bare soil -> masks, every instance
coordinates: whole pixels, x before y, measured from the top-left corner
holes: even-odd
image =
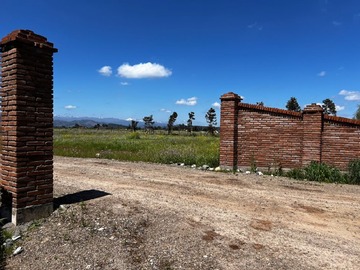
[[[16,244],[25,250],[18,255],[8,257],[7,269],[293,269],[360,269],[360,186],[355,186],[294,181],[287,178],[203,171],[177,166],[141,163],[133,163],[96,159],[81,159],[56,157],[54,187],[56,211],[50,217],[33,223],[23,234],[22,238]]]

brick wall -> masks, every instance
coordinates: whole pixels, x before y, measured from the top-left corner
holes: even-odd
[[[3,204],[11,204],[12,222],[16,224],[26,222],[33,219],[47,216],[52,212],[53,190],[53,60],[53,53],[57,51],[47,39],[28,30],[17,30],[2,39],[0,43],[1,53],[1,95],[2,99],[1,103],[2,117],[1,125],[2,135],[1,164],[0,176],[2,189],[9,194],[10,202],[2,200]]]
[[[335,117],[324,115],[322,138],[322,161],[340,168],[346,168],[347,164],[352,160],[360,157],[360,121],[345,118]]]
[[[360,121],[338,117],[323,115],[322,108],[314,103],[306,107],[302,113],[250,104],[242,103],[238,95],[233,93],[227,93],[221,97],[220,145],[220,166],[228,168],[250,168],[253,163],[260,168],[298,168],[306,166],[312,161],[325,162],[336,166],[341,169],[346,169],[348,162],[353,159],[360,158]]]

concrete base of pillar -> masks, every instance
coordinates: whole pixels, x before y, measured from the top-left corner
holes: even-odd
[[[32,206],[24,208],[13,208],[12,211],[12,218],[11,222],[16,225],[22,224],[35,220],[48,217],[52,214],[53,210],[53,203],[41,205],[36,206]]]

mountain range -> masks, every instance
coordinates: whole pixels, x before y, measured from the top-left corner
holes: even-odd
[[[127,120],[115,118],[107,118],[85,117],[74,117],[58,116],[54,116],[54,127],[73,127],[77,125],[84,127],[91,128],[99,124],[99,125],[103,125],[103,124],[114,127],[121,128],[126,128],[131,124],[131,120]],[[154,126],[158,126],[165,127],[166,125],[167,124],[155,122]],[[141,128],[145,125],[144,124],[141,120],[140,122],[139,120],[138,127]]]

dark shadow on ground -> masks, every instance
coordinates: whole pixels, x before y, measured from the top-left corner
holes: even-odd
[[[90,200],[110,195],[112,194],[103,191],[91,189],[92,190],[86,190],[78,192],[72,194],[68,194],[61,197],[55,198],[54,197],[53,207],[54,205],[54,210],[58,209],[60,205],[65,204],[72,204]]]

